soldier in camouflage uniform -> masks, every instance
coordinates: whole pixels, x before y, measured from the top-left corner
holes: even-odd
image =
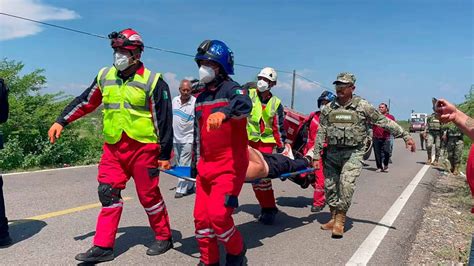
[[[439,168],[440,168],[446,171],[450,172],[451,166],[449,159],[448,161],[447,141],[447,135],[446,135],[448,127],[446,124],[441,123],[441,134],[440,153],[438,163]]]
[[[445,132],[447,140],[447,157],[450,163],[451,169],[448,169],[455,175],[459,175],[461,161],[464,143],[463,138],[464,135],[458,127],[452,125],[447,128]]]
[[[437,166],[439,161],[441,145],[441,137],[442,131],[441,124],[438,118],[437,119],[434,113],[427,118],[427,126],[424,133],[425,138],[427,141],[426,145],[427,155],[427,165],[433,164],[431,165]],[[435,159],[432,164],[432,151],[433,143],[435,146]]]
[[[364,99],[353,94],[356,79],[353,74],[344,72],[339,74],[334,82],[338,98],[325,106],[321,113],[320,120],[320,125],[313,154],[313,167],[319,169],[320,154],[324,143],[328,143],[323,158],[323,166],[325,178],[325,196],[331,211],[332,217],[329,222],[320,226],[324,230],[332,230],[332,237],[339,238],[343,236],[346,213],[350,206],[355,186],[356,178],[360,175],[362,167],[362,160],[365,149],[365,140],[368,133],[368,124],[377,125],[389,131],[396,137],[402,137],[411,151],[415,152],[415,143],[408,133],[393,121],[388,119]]]

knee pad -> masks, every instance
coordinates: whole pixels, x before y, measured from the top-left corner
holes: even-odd
[[[238,207],[238,196],[230,195],[226,195],[225,197],[225,201],[224,205],[227,207],[236,208]]]
[[[98,187],[98,193],[99,199],[102,204],[103,208],[104,207],[110,206],[116,203],[120,202],[121,196],[121,190],[117,188],[112,188],[111,184],[106,184],[100,183]]]

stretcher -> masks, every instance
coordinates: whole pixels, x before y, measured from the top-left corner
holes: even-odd
[[[175,166],[168,170],[162,170],[166,173],[175,177],[184,179],[189,181],[196,182],[195,178],[191,178],[191,167],[187,166]],[[301,174],[315,171],[315,169],[313,168],[306,168],[306,169],[288,173],[282,174],[281,176],[277,177],[271,177],[252,180],[246,181],[246,183],[251,183],[255,184],[260,182],[260,180],[278,178],[283,181],[291,177],[293,177]]]

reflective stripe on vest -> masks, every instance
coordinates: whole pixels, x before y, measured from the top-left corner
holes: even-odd
[[[149,104],[151,96],[160,76],[160,73],[153,73],[145,67],[143,75],[136,74],[130,79],[124,82],[117,75],[117,71],[115,67],[101,69],[99,73],[97,82],[102,95],[102,100],[104,107],[104,121],[103,132],[106,143],[113,144],[118,142],[121,138],[122,132],[125,132],[131,138],[143,143],[157,143],[159,138],[156,133],[153,123]]]
[[[273,133],[273,120],[275,115],[277,115],[277,110],[281,103],[281,100],[276,97],[272,96],[266,105],[265,109],[263,111],[262,104],[257,94],[257,90],[252,87],[249,91],[249,97],[251,98],[253,106],[250,116],[248,120],[247,128],[248,136],[249,140],[256,142],[260,141],[264,143],[276,143]],[[261,132],[260,127],[260,120],[263,120],[265,128],[264,127],[264,132]]]

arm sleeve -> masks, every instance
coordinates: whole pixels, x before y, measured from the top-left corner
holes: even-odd
[[[365,101],[360,103],[363,108],[367,118],[368,118],[369,122],[382,128],[388,131],[393,134],[395,138],[402,138],[406,141],[411,138],[409,133],[406,131],[399,125],[394,121],[387,118],[370,104]]]
[[[169,88],[168,84],[160,77],[150,98],[151,104],[150,104],[153,122],[156,132],[157,136],[159,136],[159,142],[161,150],[158,159],[161,160],[169,160],[171,156],[171,153],[173,145],[173,137],[172,114],[172,105]]]
[[[238,119],[246,117],[250,114],[252,107],[252,103],[250,98],[248,95],[248,91],[243,89],[239,86],[235,86],[230,90],[228,95],[229,103],[227,106],[221,108],[219,111],[223,112],[226,116],[226,119],[232,118],[234,119]]]
[[[95,110],[102,102],[102,95],[98,86],[97,82],[97,78],[95,78],[90,87],[85,90],[82,94],[77,97],[70,103],[66,107],[61,114],[55,121],[63,126],[65,126],[69,124],[83,116]]]
[[[199,159],[200,139],[199,135],[200,136],[198,119],[197,114],[194,118],[194,122],[193,141],[192,151],[191,164],[191,177],[195,179],[196,178],[198,173],[197,170],[197,163]]]
[[[321,114],[316,138],[314,146],[313,155],[313,160],[320,160],[321,156],[321,151],[323,150],[323,146],[325,142],[327,133],[327,124],[328,126],[327,116]]]
[[[284,119],[284,110],[282,104],[281,106],[281,103],[277,109],[277,114],[274,116],[273,121],[273,135],[276,141],[277,146],[281,148],[283,147],[286,140],[286,132],[283,125]]]

